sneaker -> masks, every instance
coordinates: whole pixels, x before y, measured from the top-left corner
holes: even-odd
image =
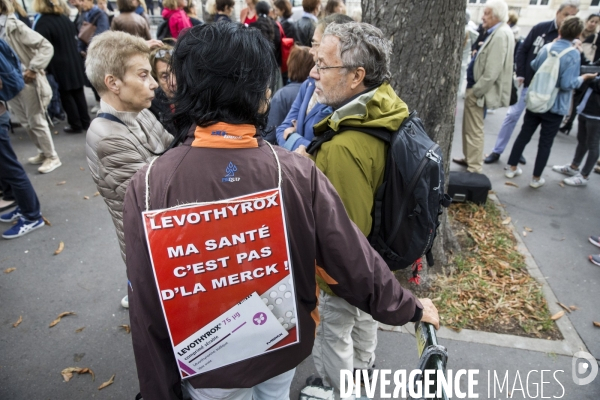
[[[39,173],[45,174],[53,171],[57,168],[61,166],[62,164],[59,158],[57,157],[53,157],[55,158],[46,158],[43,163],[38,169]]]
[[[535,189],[536,189],[544,185],[545,183],[545,179],[541,177],[537,180],[532,179],[529,185],[531,187]]]
[[[32,221],[27,220],[22,217],[20,217],[17,223],[9,229],[3,233],[2,237],[5,239],[12,239],[20,237],[25,235],[36,229],[40,228],[45,225],[44,220],[40,217],[39,219]]]
[[[31,164],[35,165],[42,164],[46,158],[43,154],[44,153],[38,153],[36,156],[28,158],[28,162]]]
[[[513,171],[509,166],[505,173],[505,175],[507,178],[511,178],[511,179],[522,174],[523,172],[521,168],[517,167],[516,170]]]
[[[600,236],[590,236],[589,239],[590,243],[594,244],[595,246],[600,247]]]
[[[572,186],[586,186],[590,180],[585,178],[580,174],[577,175],[572,177],[566,178],[562,181],[567,185]]]
[[[90,112],[93,114],[99,113],[97,112],[100,111],[100,106],[99,104],[95,104],[97,105],[93,106]]]
[[[590,261],[596,265],[600,266],[600,255],[590,255],[589,258]]]
[[[14,209],[14,210],[1,215],[0,216],[0,222],[10,223],[22,217],[22,215],[19,207],[18,207]]]
[[[569,164],[561,166],[562,165],[556,165],[552,167],[552,170],[559,173],[570,176],[575,176],[579,174],[579,170],[576,170],[572,168]]]
[[[121,301],[121,305],[123,308],[127,308],[128,309],[129,307],[128,296],[125,296]]]

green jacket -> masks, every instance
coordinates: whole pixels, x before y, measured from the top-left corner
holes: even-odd
[[[351,220],[356,224],[366,237],[370,233],[372,222],[371,213],[375,193],[383,179],[387,149],[387,144],[376,138],[358,131],[347,130],[335,136],[329,141],[324,143],[314,156],[315,164],[329,179],[337,191]],[[387,82],[377,88],[363,94],[338,109],[314,126],[315,136],[319,135],[330,129],[337,131],[341,127],[385,128],[395,132],[408,115],[408,107],[396,94]],[[328,293],[333,294],[325,282],[317,276],[320,287]]]

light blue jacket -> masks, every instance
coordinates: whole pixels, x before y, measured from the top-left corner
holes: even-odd
[[[556,85],[559,90],[554,104],[549,112],[560,115],[567,115],[569,110],[571,99],[572,90],[579,88],[583,82],[583,78],[579,76],[580,74],[580,51],[570,51],[560,58],[560,62],[559,77]],[[531,63],[532,69],[536,72],[547,58],[549,49],[558,53],[570,46],[572,46],[571,42],[564,39],[558,39],[556,42],[547,44],[540,51],[537,56]]]
[[[284,121],[276,130],[277,141],[279,145],[291,151],[295,150],[301,145],[308,146],[314,136],[313,126],[330,115],[333,111],[331,107],[318,103],[307,113],[306,111],[315,88],[315,82],[313,78],[308,78],[301,86],[299,91]],[[284,130],[292,126],[292,120],[297,120],[296,127],[296,133],[291,134],[286,141],[283,137]]]

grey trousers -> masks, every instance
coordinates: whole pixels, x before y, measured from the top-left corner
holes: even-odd
[[[593,119],[580,115],[579,114],[578,133],[577,138],[578,142],[572,164],[576,166],[580,165],[586,153],[588,153],[586,161],[581,171],[581,174],[587,177],[591,172],[599,158],[600,152],[600,120]]]

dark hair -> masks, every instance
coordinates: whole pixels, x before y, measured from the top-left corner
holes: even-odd
[[[314,60],[310,52],[310,48],[305,46],[294,46],[291,51],[287,60],[288,70],[288,76],[291,81],[300,83],[305,81],[309,75],[311,70],[315,66]]]
[[[338,7],[341,2],[341,0],[328,0],[328,2],[326,4],[325,11],[325,15],[330,15],[335,13],[335,8]]]
[[[259,1],[256,5],[256,13],[257,17],[256,21],[250,24],[249,26],[256,29],[260,30],[265,37],[272,43],[274,39],[274,25],[272,21],[268,15],[271,9],[271,7],[269,3],[265,1]]]
[[[120,12],[131,12],[135,11],[137,7],[135,6],[134,5],[132,0],[117,0],[116,3],[117,3],[117,7]]]
[[[584,29],[584,25],[583,21],[579,18],[575,16],[570,16],[565,18],[560,27],[559,31],[561,38],[566,40],[571,41],[579,37]]]
[[[596,13],[593,13],[591,14],[587,17],[586,22],[590,21],[592,18],[596,17],[600,18],[600,14]]]
[[[235,5],[235,1],[233,0],[216,0],[216,10],[219,11],[224,12],[227,7],[234,7]]]
[[[276,0],[274,3],[274,7],[275,7],[282,11],[282,17],[286,19],[291,17],[292,15],[292,8],[291,4],[289,0]]]
[[[304,11],[310,13],[314,12],[319,6],[321,4],[321,0],[303,0],[302,2],[302,6]]]
[[[261,130],[266,129],[268,112],[261,113],[259,109],[268,103],[267,90],[274,82],[278,67],[270,44],[259,31],[234,23],[217,23],[193,27],[182,37],[178,38],[171,60],[171,67],[177,81],[177,89],[173,99],[174,109],[171,119],[176,128],[174,145],[182,142],[193,124],[204,127],[220,122],[235,124],[250,124]]]

